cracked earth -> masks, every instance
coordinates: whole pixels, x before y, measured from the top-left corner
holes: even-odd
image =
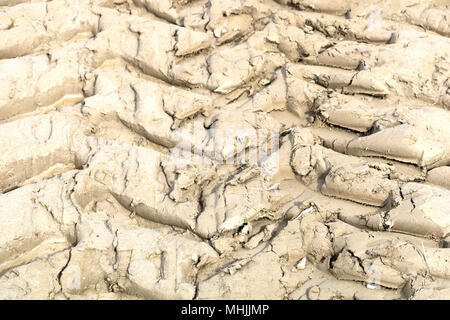
[[[48,1],[0,0],[0,299],[450,299],[450,4],[448,0],[370,0],[366,1],[296,0],[108,0]],[[199,157],[202,161],[184,161],[173,151]],[[251,152],[265,155],[253,162]]]

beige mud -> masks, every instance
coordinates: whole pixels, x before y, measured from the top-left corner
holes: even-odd
[[[76,0],[0,0],[0,299],[450,299],[450,3],[445,0],[345,1],[317,0]]]

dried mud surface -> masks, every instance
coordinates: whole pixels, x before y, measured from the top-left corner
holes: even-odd
[[[46,1],[0,0],[0,299],[450,299],[450,4],[448,0],[341,1],[321,0],[110,0]],[[279,147],[268,151],[262,161],[253,162],[246,156],[251,151],[262,151],[273,140]],[[174,149],[201,158],[201,163],[184,161],[174,155]]]

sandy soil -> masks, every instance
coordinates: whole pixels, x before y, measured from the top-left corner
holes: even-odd
[[[48,1],[0,0],[0,299],[450,299],[450,2],[446,0],[276,0],[106,0]]]

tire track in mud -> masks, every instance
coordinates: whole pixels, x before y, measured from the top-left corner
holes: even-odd
[[[450,7],[443,1],[369,1],[359,4],[321,0],[248,0],[232,1],[146,0],[0,1],[0,297],[6,299],[398,299],[449,298],[450,182],[450,43],[448,26]]]

